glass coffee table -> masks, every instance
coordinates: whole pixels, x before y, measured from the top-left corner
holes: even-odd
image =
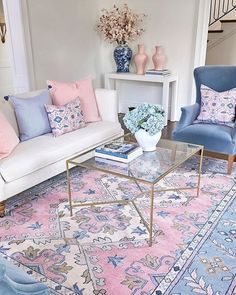
[[[66,161],[68,193],[70,213],[72,217],[74,207],[95,206],[109,204],[132,204],[136,210],[140,217],[149,234],[149,246],[152,246],[153,240],[153,224],[154,202],[154,198],[157,197],[158,192],[162,192],[188,190],[196,189],[196,196],[199,195],[203,154],[203,146],[169,140],[161,139],[157,145],[156,151],[152,152],[145,152],[140,156],[127,164],[121,163],[116,161],[103,159],[94,156],[95,152],[95,148],[72,158]],[[135,183],[140,192],[137,195],[131,199],[114,199],[106,201],[80,202],[74,203],[72,199],[70,168],[77,166],[93,170],[102,172],[126,179]],[[196,186],[184,187],[156,188],[158,183],[182,164],[196,154],[199,154],[199,167],[196,176]],[[136,204],[136,200],[141,196],[148,193],[149,194],[150,202],[149,222],[144,218],[141,211]],[[119,143],[135,141],[133,135],[129,134],[111,141]],[[143,190],[143,185],[148,189]]]

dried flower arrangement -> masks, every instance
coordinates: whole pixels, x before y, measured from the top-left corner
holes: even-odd
[[[144,20],[145,14],[139,14],[135,13],[129,8],[127,4],[125,4],[120,8],[115,5],[112,10],[108,11],[107,9],[103,9],[102,12],[103,13],[100,17],[97,26],[98,31],[104,36],[106,41],[107,39],[111,43],[116,42],[118,45],[125,44],[129,41],[132,41],[143,33],[144,29],[139,27]]]

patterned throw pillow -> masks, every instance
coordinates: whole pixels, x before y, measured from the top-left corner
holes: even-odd
[[[81,110],[80,102],[79,98],[78,98],[63,106],[45,105],[46,112],[47,112],[49,120],[53,135],[56,137],[69,132],[76,130],[85,126],[85,124],[82,111]]]
[[[230,127],[233,127],[235,123],[236,97],[236,88],[231,89],[223,92],[218,92],[204,85],[201,85],[201,109],[196,121],[193,123],[208,123],[226,125]]]

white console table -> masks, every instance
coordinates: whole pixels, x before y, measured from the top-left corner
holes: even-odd
[[[178,81],[178,76],[172,74],[168,76],[146,75],[140,75],[129,73],[108,73],[106,74],[105,75],[105,88],[109,89],[113,89],[111,81],[112,79],[115,83],[114,84],[114,89],[118,90],[117,89],[117,84],[116,82],[120,80],[132,81],[147,82],[153,83],[162,84],[162,98],[161,103],[164,109],[166,114],[165,119],[165,125],[167,125],[167,121],[169,117],[171,121],[175,121],[177,117],[177,103]],[[169,96],[170,86],[172,91],[171,90],[172,95],[170,101],[171,101],[170,110],[170,115],[169,112]]]

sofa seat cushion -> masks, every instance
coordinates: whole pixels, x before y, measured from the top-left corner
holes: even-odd
[[[60,160],[66,159],[71,157],[97,145],[123,132],[119,123],[100,121],[87,124],[84,128],[68,133],[56,138],[50,133],[32,139],[24,142],[21,142],[11,154],[10,156],[0,160],[0,173],[5,182],[10,182],[20,178],[31,173],[56,162]]]
[[[206,150],[212,151],[229,154],[235,154],[235,144],[232,139],[232,128],[227,126],[214,124],[208,124],[200,123],[198,124],[190,125],[182,129],[174,131],[172,136],[174,140],[182,141],[185,142],[189,142],[195,144],[203,145]]]

